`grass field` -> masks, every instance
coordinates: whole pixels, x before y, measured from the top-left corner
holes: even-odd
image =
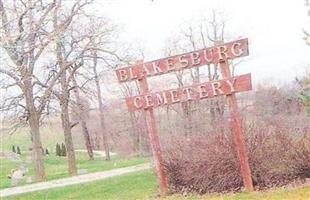
[[[119,200],[150,199],[155,200],[160,199],[157,195],[156,179],[154,174],[149,171],[145,171],[141,172],[138,172],[105,180],[84,184],[66,187],[31,193],[5,198],[2,200],[25,200],[23,199],[32,200],[60,200],[65,199],[83,200],[87,199],[92,200]],[[194,200],[198,199],[215,200],[308,200],[310,197],[310,187],[303,187],[305,188],[293,189],[283,189],[281,188],[276,190],[265,192],[244,193],[220,195],[216,194],[212,195],[206,195],[202,196],[192,195],[185,197],[178,195],[174,195],[163,198],[166,200]]]
[[[121,157],[116,155],[111,157],[111,161],[107,161],[102,158],[95,158],[95,160],[88,160],[87,153],[78,152],[80,153],[76,153],[77,165],[78,169],[87,169],[87,172],[92,172],[103,171],[118,168],[130,166],[140,164],[148,161],[148,158],[134,157],[129,159],[125,159]],[[44,161],[46,170],[47,180],[51,180],[66,177],[68,176],[67,169],[67,162],[65,157],[57,157],[51,154],[50,156],[46,156]],[[0,159],[0,189],[10,187],[10,179],[7,178],[7,175],[10,174],[11,169],[15,169],[19,167],[23,162],[28,167],[29,171],[25,176],[32,176],[33,178],[34,173],[32,163],[25,162],[25,156],[22,156],[22,162],[13,161],[3,158]],[[22,184],[26,184],[23,181]]]

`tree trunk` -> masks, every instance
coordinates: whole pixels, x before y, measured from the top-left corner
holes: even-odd
[[[94,160],[93,147],[92,147],[90,138],[89,133],[87,126],[86,121],[82,119],[80,122],[81,122],[81,125],[84,138],[85,142],[85,144],[89,158],[90,160]]]
[[[193,132],[193,128],[192,115],[191,106],[193,106],[189,103],[191,102],[183,102],[181,106],[182,107],[183,115],[183,124],[184,122],[183,126],[185,131],[185,135],[188,136],[192,134]]]
[[[102,146],[104,148],[106,156],[106,160],[110,160],[109,144],[108,143],[106,133],[104,120],[103,105],[102,101],[101,90],[100,86],[99,79],[96,67],[97,67],[97,61],[96,54],[94,54],[94,64],[93,69],[95,77],[95,81],[96,85],[97,95],[99,108],[100,122],[101,128]]]
[[[64,133],[66,150],[67,154],[68,166],[68,173],[71,175],[76,175],[77,173],[76,162],[74,148],[72,140],[71,126],[69,121],[68,102],[67,103],[65,99],[64,101],[60,103],[61,111],[61,115],[62,125]]]
[[[99,100],[100,118],[100,122],[102,134],[102,143],[103,143],[102,145],[104,148],[106,156],[106,160],[110,160],[110,155],[108,142],[107,140],[105,126],[104,121],[103,108],[101,100]]]
[[[73,79],[73,83],[75,88],[74,90],[75,98],[76,96],[77,106],[78,118],[81,126],[82,128],[82,132],[84,137],[86,149],[90,160],[93,160],[94,158],[93,149],[91,143],[91,141],[85,118],[85,109],[83,109],[83,106],[81,101],[78,87],[75,79]]]
[[[30,116],[29,120],[29,124],[31,132],[32,144],[32,154],[33,162],[34,166],[35,176],[36,181],[44,181],[45,179],[44,159],[42,151],[42,144],[40,136],[39,119],[37,113],[31,113]]]
[[[62,125],[64,133],[66,150],[67,151],[68,169],[68,173],[71,175],[76,175],[77,173],[76,162],[74,148],[72,138],[71,126],[69,116],[68,101],[69,103],[69,95],[66,75],[65,71],[61,76],[60,80],[62,92],[61,96],[59,100],[60,101],[61,115]]]
[[[131,134],[132,134],[133,148],[133,152],[139,155],[140,155],[142,151],[141,152],[140,143],[140,132],[137,127],[136,119],[136,115],[135,117],[134,113],[130,113],[130,119],[132,131]]]
[[[39,122],[40,116],[37,111],[34,104],[33,93],[32,88],[33,90],[32,84],[31,77],[26,74],[28,74],[26,71],[24,82],[23,80],[24,85],[23,92],[25,96],[26,102],[26,106],[29,113],[29,124],[31,133],[32,149],[32,155],[34,167],[36,181],[41,181],[45,180],[44,158],[42,152],[42,144],[40,136],[40,126]]]

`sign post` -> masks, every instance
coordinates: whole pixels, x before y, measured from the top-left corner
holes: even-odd
[[[248,159],[246,151],[246,147],[243,135],[239,118],[237,101],[234,93],[227,95],[226,97],[230,111],[231,119],[231,127],[233,134],[234,141],[239,161],[240,165],[240,170],[242,175],[243,183],[247,191],[253,191],[253,186],[250,168],[249,166]],[[223,78],[231,78],[231,74],[229,66],[227,59],[226,59],[220,62],[220,68]]]
[[[156,120],[155,120],[153,108],[148,108],[150,109],[145,109],[144,113],[145,115],[147,126],[150,142],[156,170],[159,187],[160,194],[161,196],[165,196],[167,192],[167,181],[166,177],[162,163],[163,163],[162,158],[159,140],[158,137],[156,125]],[[138,79],[139,86],[142,92],[142,95],[145,95],[149,93],[147,81],[145,77],[144,77],[140,79]]]
[[[167,179],[163,167],[160,146],[156,126],[156,122],[153,109],[157,107],[207,98],[211,98],[219,96],[226,95],[228,104],[230,109],[231,121],[231,127],[240,165],[240,169],[244,185],[247,191],[252,191],[253,189],[251,174],[246,151],[246,147],[240,124],[237,103],[235,93],[240,92],[247,91],[252,89],[251,80],[251,75],[248,74],[232,77],[230,71],[228,63],[228,59],[232,59],[248,55],[248,39],[241,39],[236,41],[231,42],[187,53],[173,56],[145,63],[138,63],[134,65],[122,68],[116,70],[116,75],[119,82],[138,80],[142,93],[136,96],[126,98],[127,107],[130,112],[140,110],[144,110],[150,140],[157,173],[157,177],[159,185],[160,193],[163,197],[167,192]],[[209,82],[195,84],[187,87],[153,93],[149,93],[147,81],[147,77],[155,76],[180,70],[189,69],[195,67],[200,67],[209,64],[219,64],[220,66],[223,79]]]

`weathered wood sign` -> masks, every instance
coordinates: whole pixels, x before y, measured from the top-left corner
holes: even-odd
[[[249,74],[231,77],[228,60],[249,55],[247,38],[239,40],[204,49],[144,63],[138,63],[134,65],[116,70],[116,75],[119,82],[123,82],[137,80],[142,92],[140,95],[126,98],[127,107],[130,112],[141,110],[144,111],[156,169],[160,192],[161,195],[165,195],[167,191],[167,182],[165,173],[162,164],[162,157],[157,133],[156,124],[153,108],[183,102],[226,95],[228,104],[230,109],[232,130],[237,153],[239,159],[240,167],[244,185],[248,191],[252,191],[253,187],[244,139],[242,133],[238,115],[238,108],[235,93],[240,92],[247,91],[252,89],[251,80],[251,75]],[[210,63],[219,64],[223,79],[210,82],[196,84],[188,87],[180,88],[153,93],[149,93],[148,86],[146,78],[180,70],[203,66]]]
[[[251,84],[251,74],[247,74],[227,79],[197,84],[187,87],[169,90],[148,94],[131,97],[127,97],[126,101],[129,111],[134,111],[142,109],[147,109],[151,107],[153,108],[166,105],[170,105],[176,103],[198,100],[199,99],[210,98],[223,95],[228,95],[233,93],[247,91],[252,89]]]
[[[248,39],[242,39],[237,41],[231,42],[221,45],[187,53],[169,57],[149,62],[137,64],[129,67],[121,68],[116,70],[116,74],[119,82],[123,82],[130,81],[138,79],[145,77],[155,76],[179,70],[192,68],[195,67],[199,67],[204,65],[213,63],[214,64],[218,63],[222,60],[227,59],[232,59],[248,55]]]

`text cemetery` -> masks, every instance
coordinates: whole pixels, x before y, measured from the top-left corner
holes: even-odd
[[[210,98],[222,95],[226,95],[231,94],[237,92],[241,92],[251,90],[251,77],[249,73],[245,75],[237,76],[233,78],[199,84],[193,85],[189,87],[170,90],[149,94],[126,98],[127,105],[130,111],[134,111],[140,109],[146,109],[150,107],[157,107],[182,102],[190,101],[207,98]]]

